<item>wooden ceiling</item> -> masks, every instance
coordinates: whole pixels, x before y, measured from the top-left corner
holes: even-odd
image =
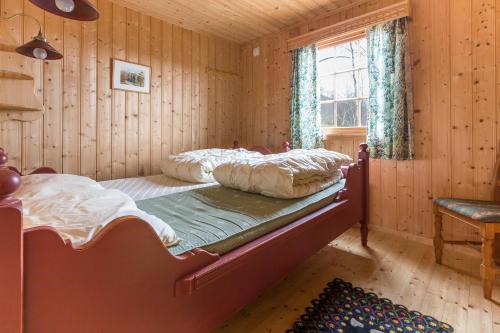
[[[341,10],[362,2],[364,0],[112,0],[113,2],[191,30],[213,34],[240,43],[244,43],[315,17]]]

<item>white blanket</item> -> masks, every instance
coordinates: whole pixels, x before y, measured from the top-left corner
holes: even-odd
[[[221,149],[216,148],[209,149],[190,151],[170,156],[162,162],[161,170],[166,176],[194,183],[209,183],[214,182],[213,173],[214,169],[219,165],[235,159],[248,159],[263,156],[262,154],[244,149]]]
[[[323,149],[315,149],[313,150],[293,150],[286,153],[270,155],[256,159],[230,161],[219,166],[214,171],[214,177],[221,184],[225,186],[277,198],[297,198],[307,196],[320,191],[338,182],[342,177],[341,166],[352,162],[349,156]]]
[[[100,181],[99,184],[107,189],[117,189],[131,197],[134,201],[138,201],[158,197],[205,187],[212,186],[217,183],[191,183],[168,177],[162,174],[157,175],[110,180],[106,181]]]
[[[91,178],[65,174],[41,174],[22,177],[22,185],[16,194],[23,204],[23,218],[24,228],[30,228],[40,226],[52,226],[65,239],[70,240],[75,245],[80,245],[89,241],[104,227],[116,218],[129,215],[136,216],[150,224],[163,242],[165,246],[171,246],[178,243],[178,239],[173,229],[161,220],[138,209],[135,203],[129,196],[118,190],[105,189]]]

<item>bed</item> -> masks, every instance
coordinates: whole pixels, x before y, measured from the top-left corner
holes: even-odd
[[[219,325],[299,264],[355,224],[360,223],[363,246],[367,244],[368,228],[368,170],[369,162],[367,146],[363,144],[360,148],[358,163],[343,168],[345,183],[332,200],[321,208],[303,213],[287,223],[228,250],[209,251],[197,246],[176,256],[166,249],[151,227],[136,217],[120,217],[109,224],[86,245],[74,246],[65,241],[50,227],[40,227],[22,230],[22,203],[14,195],[21,181],[18,173],[6,167],[7,157],[0,149],[0,261],[2,268],[0,275],[0,331],[7,332],[208,332]],[[34,173],[49,173],[51,169],[43,168]]]

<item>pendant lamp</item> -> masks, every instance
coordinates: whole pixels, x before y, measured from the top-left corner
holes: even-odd
[[[93,21],[99,19],[99,13],[95,7],[90,1],[86,0],[30,0],[30,2],[44,10],[45,10],[56,15],[70,19],[84,21]]]
[[[15,51],[21,55],[37,59],[44,60],[54,60],[61,59],[63,56],[53,47],[49,44],[47,39],[42,33],[41,26],[40,22],[34,17],[30,15],[22,13],[18,13],[8,17],[4,18],[0,17],[0,20],[9,20],[15,17],[20,16],[28,17],[36,21],[39,27],[39,31],[37,35],[30,41],[16,48]]]

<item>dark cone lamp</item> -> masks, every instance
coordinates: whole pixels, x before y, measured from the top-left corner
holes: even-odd
[[[42,9],[59,16],[64,17],[70,19],[84,21],[93,21],[99,19],[99,13],[92,3],[87,0],[31,0],[29,1]]]
[[[50,45],[45,37],[42,33],[41,26],[40,22],[34,17],[31,15],[20,12],[12,15],[8,17],[0,17],[0,21],[6,21],[18,16],[27,17],[32,19],[38,24],[39,30],[38,35],[34,37],[31,41],[20,46],[15,49],[16,52],[24,56],[25,56],[41,60],[55,60],[60,59],[64,56],[54,48]]]
[[[43,60],[54,60],[61,59],[63,56],[54,48],[49,44],[46,38],[42,34],[40,30],[38,35],[31,40],[31,41],[16,48],[16,52],[22,55],[33,58]]]

